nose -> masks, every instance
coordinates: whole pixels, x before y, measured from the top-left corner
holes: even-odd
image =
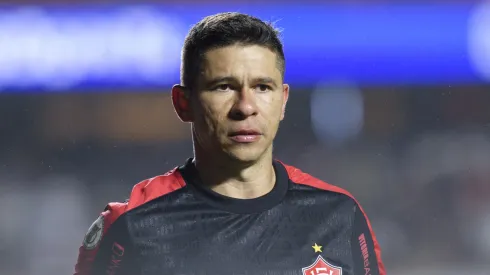
[[[257,108],[255,94],[254,92],[244,88],[241,92],[236,92],[236,98],[235,103],[230,111],[229,115],[231,119],[236,120],[244,120],[249,117],[257,115]]]

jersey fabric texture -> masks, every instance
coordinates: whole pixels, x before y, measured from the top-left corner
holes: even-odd
[[[185,165],[175,168],[166,174],[143,181],[134,187],[128,201],[124,203],[110,203],[90,228],[80,248],[74,275],[189,275],[198,274],[227,275],[274,275],[385,275],[385,269],[381,260],[380,249],[364,211],[354,198],[346,191],[315,178],[293,167],[276,160],[272,163],[276,174],[276,182],[271,192],[255,199],[235,199],[220,195],[201,183],[193,162],[190,158]]]

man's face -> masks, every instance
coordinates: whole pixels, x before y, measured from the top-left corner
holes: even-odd
[[[206,53],[204,57],[202,74],[199,76],[197,90],[191,97],[193,132],[195,140],[202,149],[207,151],[207,155],[219,155],[224,153],[233,159],[243,162],[253,162],[257,160],[272,148],[272,142],[277,132],[280,121],[284,118],[284,112],[290,88],[282,83],[282,74],[278,67],[276,54],[266,48],[258,46],[244,46],[236,45],[211,50]]]

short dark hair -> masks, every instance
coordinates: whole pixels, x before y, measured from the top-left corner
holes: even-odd
[[[201,69],[202,59],[205,53],[210,50],[237,44],[242,45],[259,45],[267,48],[276,54],[278,59],[278,66],[281,71],[283,78],[285,69],[285,59],[282,42],[280,40],[280,30],[276,29],[272,23],[265,22],[255,17],[240,13],[230,12],[208,16],[203,19],[192,27],[185,39],[182,51],[181,70],[180,74],[181,78],[181,85],[192,91],[195,87]]]

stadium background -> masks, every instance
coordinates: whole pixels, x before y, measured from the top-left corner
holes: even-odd
[[[190,25],[206,15],[223,11],[243,11],[273,22],[282,28],[287,60],[287,80],[293,87],[286,118],[280,130],[275,149],[279,158],[331,183],[349,189],[365,207],[379,239],[388,273],[394,275],[429,274],[489,274],[490,250],[490,3],[477,1],[388,1],[269,1],[265,4],[258,1],[149,1],[135,5],[128,1],[109,1],[1,0],[0,12],[0,275],[34,275],[71,274],[79,246],[88,227],[108,202],[125,200],[135,183],[179,165],[192,154],[189,126],[179,122],[174,114],[169,97],[169,87],[178,81],[180,46]]]

